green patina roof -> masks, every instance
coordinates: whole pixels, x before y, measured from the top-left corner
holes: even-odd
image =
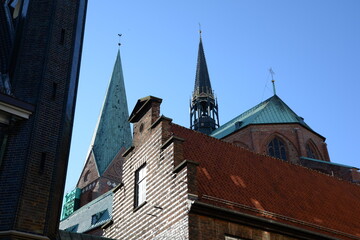
[[[291,123],[296,123],[300,124],[310,130],[313,131],[304,121],[303,118],[300,117],[293,111],[276,95],[275,95],[264,101],[252,108],[241,114],[214,131],[211,135],[216,138],[220,139],[232,133],[249,125],[256,124],[268,124]]]
[[[118,52],[111,79],[109,85],[97,127],[95,133],[92,146],[92,150],[94,153],[95,159],[100,176],[101,176],[122,147],[129,148],[132,143],[132,139],[130,127],[130,123],[128,121],[129,116],[126,95],[123,75],[120,54],[120,50]]]

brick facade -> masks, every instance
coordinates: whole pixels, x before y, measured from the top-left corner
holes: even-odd
[[[306,144],[311,144],[316,150],[319,156],[319,159],[326,161],[330,161],[326,143],[324,138],[298,124],[274,124],[263,125],[251,125],[221,139],[227,142],[233,143],[239,146],[244,147],[252,151],[263,154],[267,154],[267,147],[269,143],[274,137],[278,137],[286,144],[286,148],[289,160],[293,163],[299,163],[301,155],[306,157]]]
[[[18,122],[11,126],[8,133],[8,140],[0,171],[0,239],[4,236],[7,240],[17,233],[35,234],[33,236],[45,236],[54,240],[57,234],[61,208],[71,136],[76,96],[86,9],[86,0],[78,1],[63,0],[59,1],[41,0],[23,0],[23,11],[25,17],[21,22],[22,29],[20,42],[16,44],[17,52],[11,59],[16,62],[10,76],[12,87],[13,96],[34,106],[34,112],[29,119]],[[9,235],[4,233],[10,231],[14,231]]]
[[[117,189],[114,198],[113,219],[113,223],[105,228],[105,236],[110,238],[121,239],[188,239],[187,192],[188,192],[187,179],[187,169],[185,166],[174,173],[174,149],[177,141],[168,141],[170,119],[163,118],[159,118],[159,103],[155,100],[148,102],[150,108],[143,109],[140,118],[137,113],[134,121],[134,147],[124,154],[127,154],[123,168],[123,185]],[[146,202],[134,209],[135,187],[135,171],[144,164],[146,164]]]

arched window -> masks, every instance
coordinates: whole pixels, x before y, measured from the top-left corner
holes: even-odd
[[[308,143],[306,146],[306,150],[307,156],[308,158],[319,159],[319,157],[316,150],[315,150],[314,146],[311,146],[313,145]]]
[[[268,145],[267,150],[268,150],[268,154],[271,156],[285,160],[287,160],[286,150],[285,145],[279,138],[275,137]]]

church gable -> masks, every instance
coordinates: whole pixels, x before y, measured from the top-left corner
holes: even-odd
[[[84,167],[77,184],[77,188],[83,189],[84,188],[91,183],[100,177],[97,167],[94,154],[93,155],[93,151],[90,151],[89,155]]]
[[[124,159],[122,156],[122,155],[126,150],[125,146],[124,148],[123,146],[115,157],[111,162],[111,163],[108,167],[104,172],[102,176],[103,177],[109,179],[117,184],[121,182],[122,180],[122,171]]]

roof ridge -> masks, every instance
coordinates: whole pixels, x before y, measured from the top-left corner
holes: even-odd
[[[236,144],[229,142],[224,141],[203,133],[190,129],[175,123],[172,123],[172,124],[185,130],[190,131],[194,134],[199,134],[206,138],[212,139],[210,140],[212,141],[216,141],[219,143],[241,149],[259,156],[263,156],[268,157],[279,160],[285,162],[284,160],[276,158],[273,157],[265,154],[254,152],[244,147],[236,145]]]
[[[289,164],[293,166],[298,168],[305,169],[308,171],[315,172],[327,177],[332,178],[339,180],[342,182],[360,187],[360,185],[355,183],[353,183],[337,177],[336,176],[332,176],[316,170],[314,169],[308,168],[304,166],[300,165],[278,158],[265,154],[252,151],[244,147],[236,145],[236,144],[229,142],[224,141],[220,139],[205,134],[185,127],[178,124],[172,122],[171,124],[175,126],[186,130],[191,132],[191,134],[198,134],[213,141],[215,141],[225,146],[228,146],[243,150],[247,152],[251,153],[257,156],[267,157],[267,158],[276,160],[286,164]]]

